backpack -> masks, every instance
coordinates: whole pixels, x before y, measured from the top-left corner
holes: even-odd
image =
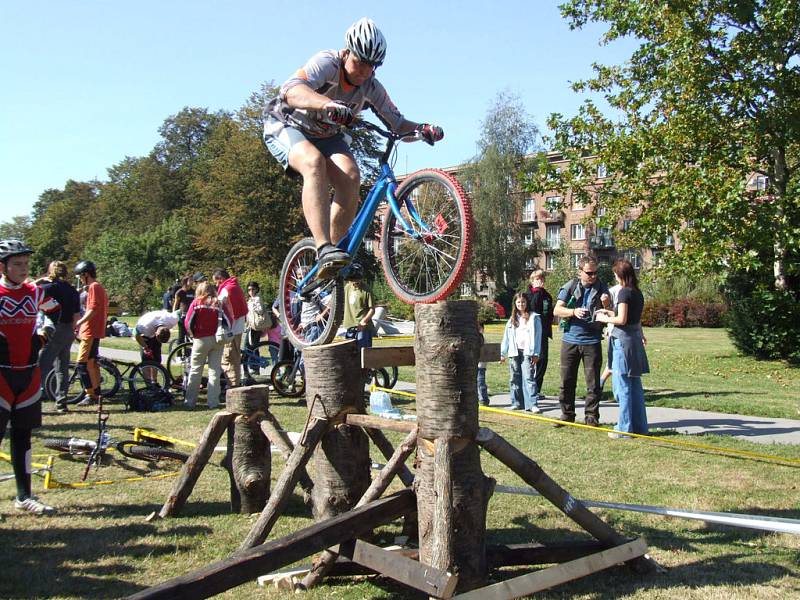
[[[168,390],[159,386],[151,389],[137,389],[130,394],[126,407],[128,411],[137,412],[155,412],[168,409],[173,405],[173,394]]]
[[[248,327],[252,330],[262,332],[271,329],[275,326],[274,317],[271,310],[265,311],[263,306],[260,302],[255,304],[251,310],[248,313],[246,318]]]

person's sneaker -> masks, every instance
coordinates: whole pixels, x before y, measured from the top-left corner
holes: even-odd
[[[586,419],[585,417],[585,424],[588,426],[598,427],[600,422],[596,419],[591,417],[587,417]]]
[[[54,409],[56,413],[60,413],[61,414],[69,412],[66,403],[62,403],[58,402],[54,404]]]
[[[523,407],[514,405],[510,405],[507,410],[516,411],[523,410]]]
[[[563,415],[561,415],[560,420],[551,424],[555,428],[560,428],[565,426],[570,423],[574,423],[574,418],[572,419],[568,418]]]
[[[85,396],[84,399],[77,403],[76,406],[81,407],[89,407],[93,406],[98,403],[95,400],[89,396]]]
[[[540,414],[543,412],[542,411],[538,406],[534,406],[527,410],[533,414]]]
[[[20,511],[29,512],[36,515],[53,515],[56,511],[54,508],[43,503],[35,496],[31,496],[23,500],[14,499],[14,508]]]
[[[624,440],[628,440],[633,439],[630,437],[619,433],[613,432],[609,432],[608,437],[612,439]]]
[[[488,400],[481,400],[480,403],[483,406],[488,406],[490,405],[490,401]]]
[[[318,279],[333,279],[339,272],[344,267],[350,264],[352,257],[345,251],[331,244],[327,244],[318,251],[318,270],[316,275]]]

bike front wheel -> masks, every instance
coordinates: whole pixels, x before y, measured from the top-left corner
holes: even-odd
[[[295,369],[295,361],[281,361],[276,364],[271,373],[271,379],[273,387],[280,395],[288,397],[298,397],[303,395],[305,391],[305,385],[304,376],[302,372],[299,368]]]
[[[170,386],[177,389],[184,389],[187,382],[191,364],[192,342],[185,342],[175,346],[168,355],[166,366],[168,373]]]
[[[106,399],[113,397],[121,388],[122,377],[117,367],[110,359],[99,357],[96,364],[99,366],[101,395]],[[65,383],[65,402],[70,405],[81,401],[85,396],[85,391],[79,376],[75,371],[77,366],[75,362],[70,362],[68,377]],[[48,400],[57,401],[57,377],[56,370],[52,369],[46,376],[44,380],[44,390]]]
[[[443,171],[430,169],[416,172],[404,180],[397,190],[396,196],[402,218],[410,229],[408,232],[392,211],[387,212],[381,235],[381,253],[384,272],[388,283],[398,298],[409,304],[437,302],[446,298],[457,288],[467,268],[471,252],[473,223],[470,206],[463,188],[455,178]]]
[[[279,345],[271,341],[265,340],[259,342],[252,348],[242,348],[241,353],[241,364],[246,377],[252,378],[258,384],[264,383],[269,381],[271,372],[274,364],[273,357],[277,357],[279,352]]]
[[[118,443],[116,447],[120,454],[129,458],[154,462],[161,460],[170,460],[184,463],[190,458],[188,454],[169,448],[158,446],[145,445],[140,442],[130,441]]]
[[[298,295],[298,286],[303,279],[317,263],[316,250],[312,238],[306,238],[295,244],[285,259],[281,273],[279,295],[280,315],[285,328],[287,337],[295,347],[301,349],[308,346],[326,344],[333,340],[342,321],[344,308],[342,279],[336,278],[323,282],[304,297]]]
[[[92,453],[96,447],[96,443],[92,441],[73,437],[74,438],[45,438],[42,442],[46,448],[73,455],[88,455]]]

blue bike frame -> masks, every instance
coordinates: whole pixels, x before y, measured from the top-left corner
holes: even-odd
[[[415,231],[401,215],[399,206],[395,193],[398,186],[393,170],[388,164],[382,162],[380,176],[373,186],[345,236],[337,243],[338,247],[346,250],[353,257],[361,245],[368,229],[375,216],[380,201],[385,197],[400,226],[406,234],[412,238],[418,238],[427,233],[431,233],[430,227],[423,222],[409,196],[403,200],[409,214],[419,226],[420,231]],[[314,280],[319,267],[316,263],[297,286],[297,290],[300,294],[308,282]]]

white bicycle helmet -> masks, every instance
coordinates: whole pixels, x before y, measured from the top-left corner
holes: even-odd
[[[359,60],[378,66],[384,62],[387,46],[386,41],[382,33],[371,19],[364,17],[359,20],[348,29],[345,36],[346,48],[355,54]]]

